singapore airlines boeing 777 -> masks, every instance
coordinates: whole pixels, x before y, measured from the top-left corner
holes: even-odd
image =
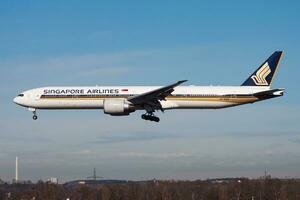
[[[113,116],[119,116],[128,115],[137,110],[144,110],[147,112],[142,115],[142,119],[158,122],[159,118],[153,114],[155,111],[160,110],[162,111],[172,109],[215,109],[236,106],[256,102],[284,95],[284,89],[270,89],[282,55],[282,51],[276,51],[240,86],[178,86],[187,80],[182,80],[166,86],[105,86],[83,87],[45,87],[33,89],[23,92],[14,98],[14,102],[19,105],[26,107],[33,113],[33,119],[37,120],[36,109],[103,109],[105,114],[109,114]]]

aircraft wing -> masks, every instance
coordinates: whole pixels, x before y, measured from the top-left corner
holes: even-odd
[[[165,100],[165,98],[173,92],[175,87],[187,81],[188,80],[182,80],[180,81],[179,81],[170,85],[159,88],[151,91],[134,96],[131,97],[127,99],[127,100],[133,104],[137,105],[141,105],[148,104],[150,105],[159,103],[158,102],[158,100]]]

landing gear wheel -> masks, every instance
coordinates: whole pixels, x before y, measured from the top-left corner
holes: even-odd
[[[153,117],[153,121],[158,122],[161,120],[157,117]]]
[[[147,114],[143,114],[141,117],[142,119],[151,121],[158,122],[160,121],[160,119],[152,114],[153,113],[149,113]]]
[[[35,115],[33,116],[33,120],[37,120],[38,117]]]

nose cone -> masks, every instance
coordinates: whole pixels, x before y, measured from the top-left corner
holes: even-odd
[[[21,97],[18,96],[14,98],[13,101],[15,103],[18,105],[24,106],[24,102],[23,102]]]
[[[13,100],[14,103],[19,104],[20,104],[18,96],[17,98],[16,96]]]

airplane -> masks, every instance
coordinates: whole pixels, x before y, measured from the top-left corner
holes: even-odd
[[[145,110],[146,113],[141,115],[141,119],[157,122],[161,119],[154,114],[155,111],[162,111],[174,109],[217,109],[243,105],[273,98],[283,96],[285,90],[283,88],[271,89],[271,86],[283,53],[282,51],[275,51],[254,73],[239,86],[178,86],[188,80],[182,80],[166,86],[104,86],[82,87],[44,87],[33,89],[23,92],[13,99],[16,104],[27,107],[29,111],[33,112],[33,120],[37,119],[36,111],[39,109],[103,109],[105,114],[116,116],[125,116],[137,110]]]

